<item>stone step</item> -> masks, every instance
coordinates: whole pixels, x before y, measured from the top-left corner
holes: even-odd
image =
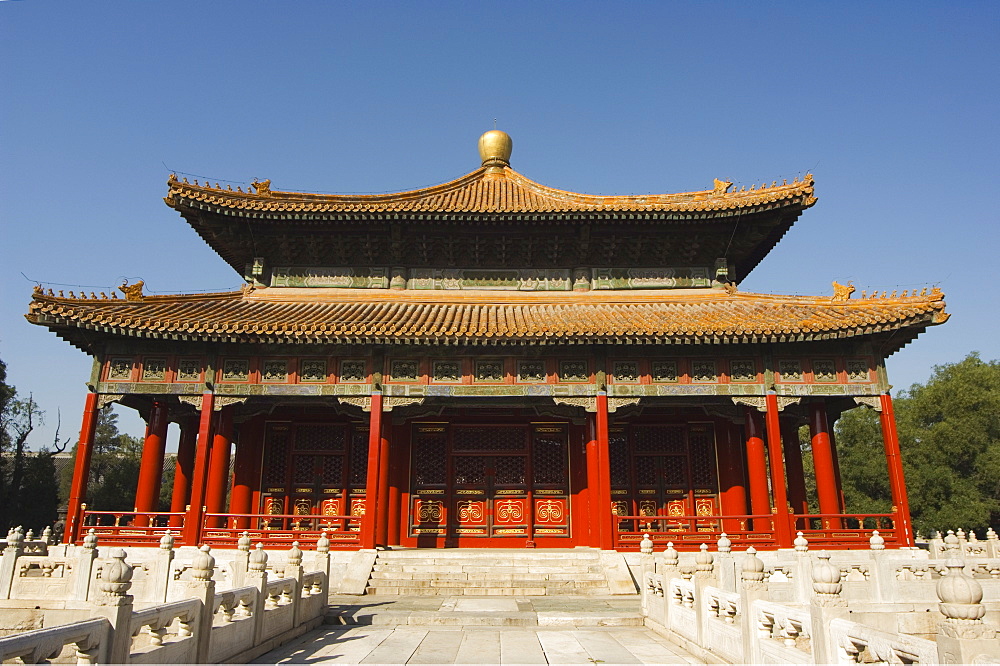
[[[412,558],[431,557],[464,559],[470,557],[504,557],[525,558],[534,560],[560,558],[599,557],[599,551],[587,548],[573,549],[511,549],[501,548],[479,549],[418,549],[397,549],[380,551],[380,556],[386,556],[396,558]]]
[[[605,574],[594,572],[577,572],[539,573],[530,571],[472,572],[404,572],[377,570],[371,573],[371,580],[499,580],[518,579],[542,581],[595,581],[606,582]]]
[[[571,573],[575,574],[600,573],[604,570],[599,565],[587,566],[549,566],[527,565],[520,566],[512,565],[499,565],[498,566],[455,564],[451,566],[443,565],[411,565],[392,563],[376,563],[372,570],[377,571],[404,573],[454,573],[458,572],[473,573],[502,572],[512,572],[527,571],[533,573]]]
[[[642,613],[622,611],[573,612],[557,611],[492,611],[488,612],[468,611],[457,612],[441,611],[352,609],[347,611],[333,610],[326,614],[324,623],[338,625],[368,625],[391,626],[407,625],[420,626],[489,626],[610,627],[643,626]]]

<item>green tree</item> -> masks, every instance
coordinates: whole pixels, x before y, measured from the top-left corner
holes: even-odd
[[[95,431],[93,454],[91,460],[90,475],[86,495],[87,509],[98,511],[131,511],[133,507],[142,451],[142,439],[119,432],[117,423],[118,417],[109,405],[100,410]],[[64,503],[68,497],[73,475],[73,466],[66,466],[60,479],[61,495]],[[73,452],[75,458],[77,451],[75,446]]]
[[[898,395],[894,404],[911,512],[916,529],[926,533],[934,529],[979,529],[1000,524],[1000,362],[983,360],[974,352],[960,362],[936,366],[927,384],[915,384]],[[888,512],[892,503],[884,457],[884,448],[878,415],[873,411],[857,409],[845,413],[835,425],[843,485],[848,511],[863,513]]]

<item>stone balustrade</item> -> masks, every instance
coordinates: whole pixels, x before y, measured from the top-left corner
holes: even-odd
[[[758,553],[752,548],[736,553],[723,538],[717,552],[679,553],[670,546],[663,552],[639,554],[643,611],[647,625],[710,663],[994,663],[1000,659],[1000,571],[1000,561],[961,546],[957,535],[937,552],[949,558],[928,557],[932,552],[916,549],[887,550],[875,532],[869,550],[814,553],[800,534],[794,550]]]
[[[29,664],[55,660],[82,663],[220,663],[250,660],[321,624],[326,607],[329,584],[328,549],[322,539],[312,561],[318,570],[305,571],[301,563],[304,555],[295,543],[284,555],[280,578],[268,561],[270,556],[261,547],[241,549],[227,576],[222,574],[208,545],[198,550],[183,569],[169,566],[173,559],[172,541],[163,542],[159,555],[146,563],[130,563],[124,550],[117,547],[101,558],[95,539],[89,539],[71,566],[51,567],[52,575],[21,575],[33,571],[50,571],[48,565],[19,566],[13,551],[4,551],[3,583],[7,591],[7,600],[0,600],[6,615],[19,613],[44,627],[0,638],[0,661],[18,658]],[[69,596],[59,601],[41,596],[33,608],[22,594],[52,590],[32,586],[44,580]],[[240,579],[241,585],[218,591],[216,578]],[[132,592],[141,592],[148,600],[141,604]]]

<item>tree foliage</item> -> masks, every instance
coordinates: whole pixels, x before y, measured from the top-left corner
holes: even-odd
[[[936,366],[927,384],[915,384],[899,394],[894,402],[897,424],[911,511],[915,526],[925,534],[934,529],[981,528],[1000,525],[1000,362],[983,360],[974,352],[960,362]],[[887,512],[892,504],[885,465],[874,463],[885,459],[878,414],[867,410],[856,409],[844,414],[837,423],[836,432],[847,510],[857,512]]]

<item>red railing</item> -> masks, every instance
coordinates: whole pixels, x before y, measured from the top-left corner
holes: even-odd
[[[745,548],[751,546],[773,548],[776,544],[772,522],[774,517],[770,514],[760,515],[731,515],[721,516],[687,515],[663,516],[619,515],[613,516],[616,548],[637,550],[644,534],[649,534],[656,550],[664,548],[668,542],[673,542],[676,550],[696,550],[702,542],[713,546],[724,532],[735,547]]]
[[[169,528],[175,539],[175,545],[184,545],[179,528],[169,526],[172,517],[177,517],[183,519],[184,513],[158,512],[136,512],[83,510],[82,515],[82,528],[78,531],[76,542],[80,544],[90,529],[94,529],[101,545],[129,546],[127,545],[144,546],[157,545]]]
[[[819,546],[830,548],[867,547],[873,531],[877,529],[887,547],[901,546],[896,528],[897,515],[892,513],[882,514],[795,514],[791,516],[795,530],[803,532],[803,536],[809,541],[810,547]]]
[[[360,544],[360,516],[336,515],[250,514],[206,513],[201,532],[201,543],[220,548],[235,548],[242,533],[247,531],[252,543],[263,542],[266,546],[281,543],[289,545],[296,540],[302,548],[313,548],[321,533],[325,532],[332,548],[357,549]]]

